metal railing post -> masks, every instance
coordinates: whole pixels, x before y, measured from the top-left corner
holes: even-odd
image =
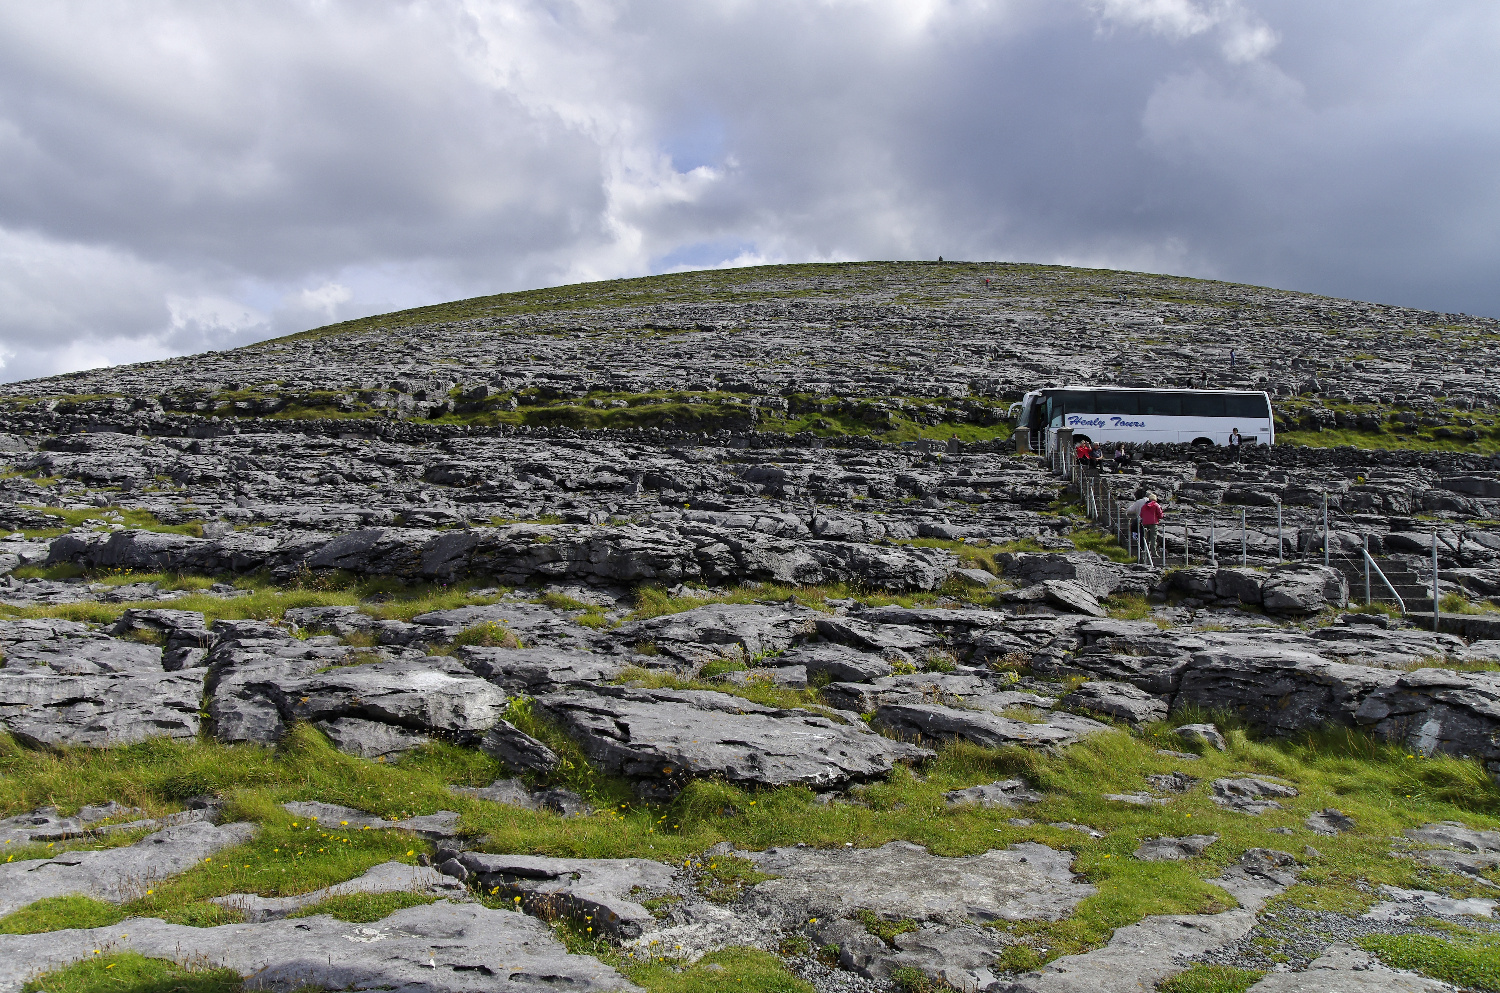
[[[1247,552],[1248,542],[1246,516],[1246,510],[1242,506],[1241,517],[1242,547],[1241,564],[1242,569],[1247,566]]]
[[[1328,499],[1327,491],[1323,492],[1323,555],[1325,567],[1330,565],[1329,530]]]
[[[1434,632],[1439,632],[1439,626],[1440,609],[1439,596],[1438,542],[1438,531],[1434,528],[1432,540],[1432,562],[1433,576],[1432,580],[1433,626]]]
[[[1190,553],[1191,547],[1190,526],[1186,518],[1184,521],[1184,567],[1190,567]]]
[[[1277,561],[1279,565],[1284,559],[1283,529],[1282,518],[1282,505],[1279,498],[1276,503],[1277,513],[1277,546],[1278,550]]]
[[[1209,564],[1217,568],[1216,539],[1216,517],[1210,517],[1209,542]]]
[[[1372,601],[1371,590],[1371,578],[1369,544],[1369,536],[1367,532],[1364,536],[1363,548],[1364,552],[1364,573],[1365,595],[1365,605],[1370,605]]]

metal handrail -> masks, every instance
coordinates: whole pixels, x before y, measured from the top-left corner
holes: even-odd
[[[1394,586],[1375,561],[1367,549],[1361,548],[1367,569],[1371,569],[1381,580],[1394,597],[1403,616],[1408,612],[1403,599],[1397,591]]]

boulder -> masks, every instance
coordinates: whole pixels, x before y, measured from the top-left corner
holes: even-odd
[[[1269,809],[1282,809],[1282,805],[1277,802],[1278,798],[1288,798],[1300,795],[1294,787],[1253,777],[1217,779],[1211,784],[1213,801],[1219,806],[1238,812],[1258,815]]]
[[[1043,799],[1042,795],[1031,790],[1022,779],[1008,779],[944,793],[944,799],[949,806],[977,806],[984,809],[1003,807],[1009,808],[1023,804],[1036,803]]]
[[[1261,603],[1268,613],[1299,615],[1315,614],[1330,608],[1342,608],[1348,605],[1348,582],[1343,573],[1330,567],[1302,564],[1296,564],[1275,568],[1267,574],[1261,586]]]
[[[643,795],[670,796],[691,778],[717,776],[732,782],[765,785],[804,784],[817,789],[835,788],[888,773],[896,762],[929,759],[933,752],[878,735],[859,722],[843,723],[802,710],[765,707],[737,697],[710,691],[652,690],[600,685],[591,691],[569,691],[538,697],[535,705],[563,726],[589,756],[608,772],[634,779]]]
[[[316,721],[312,724],[326,735],[335,748],[344,753],[367,759],[392,759],[431,741],[430,736],[385,723],[350,717],[337,717],[327,720]]]
[[[1070,580],[1090,591],[1097,597],[1107,596],[1115,591],[1124,572],[1119,565],[1092,552],[1044,553],[1007,553],[1000,554],[998,560],[1006,576],[1015,578],[1028,585],[1049,580]]]
[[[775,661],[784,666],[798,665],[804,667],[809,680],[816,682],[821,678],[834,682],[866,683],[892,674],[894,670],[881,656],[864,652],[839,644],[819,644],[794,647],[778,657]]]
[[[1049,715],[1048,723],[1038,724],[1024,722],[985,711],[965,710],[933,704],[890,704],[876,710],[873,725],[911,740],[944,741],[961,740],[987,747],[1001,747],[1006,745],[1053,746],[1069,744],[1094,731],[1107,729],[1107,725],[1085,718],[1062,714]]]
[[[106,747],[136,743],[155,736],[189,740],[197,737],[203,688],[202,674],[164,672],[158,662],[154,672],[148,667],[88,675],[61,675],[48,668],[19,670],[8,668],[0,670],[0,727],[25,741],[48,746]]]
[[[1178,861],[1200,856],[1211,845],[1220,839],[1218,833],[1180,837],[1164,836],[1144,839],[1133,854],[1135,858],[1148,861]]]
[[[547,919],[562,917],[588,922],[602,932],[626,939],[636,938],[656,923],[650,912],[639,901],[651,894],[670,892],[676,887],[674,870],[659,862],[642,859],[577,859],[519,855],[499,855],[465,850],[456,859],[486,893],[497,890],[499,896],[520,896],[520,906],[528,913]]]
[[[1163,719],[1167,716],[1168,706],[1163,700],[1128,683],[1096,680],[1086,683],[1060,700],[1063,705],[1100,714],[1132,724],[1141,724]]]

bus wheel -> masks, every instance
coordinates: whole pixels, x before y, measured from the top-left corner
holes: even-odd
[[[1215,443],[1211,439],[1204,437],[1200,437],[1193,440],[1191,444],[1194,446],[1207,447],[1214,447]]]

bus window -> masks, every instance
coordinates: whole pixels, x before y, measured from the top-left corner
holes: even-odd
[[[1063,403],[1067,414],[1092,414],[1096,412],[1096,394],[1089,392],[1074,391],[1058,394],[1056,398]]]
[[[1270,411],[1266,397],[1260,394],[1236,394],[1227,397],[1227,416],[1241,418],[1263,420],[1270,418]]]
[[[1137,394],[1126,392],[1105,392],[1097,396],[1096,413],[1135,416],[1140,412]]]
[[[1140,406],[1139,413],[1143,415],[1180,415],[1182,411],[1181,395],[1177,394],[1159,393],[1143,393],[1138,395]]]
[[[1225,416],[1226,406],[1226,397],[1221,394],[1183,394],[1182,399],[1182,414],[1186,416],[1207,417],[1220,417]]]

